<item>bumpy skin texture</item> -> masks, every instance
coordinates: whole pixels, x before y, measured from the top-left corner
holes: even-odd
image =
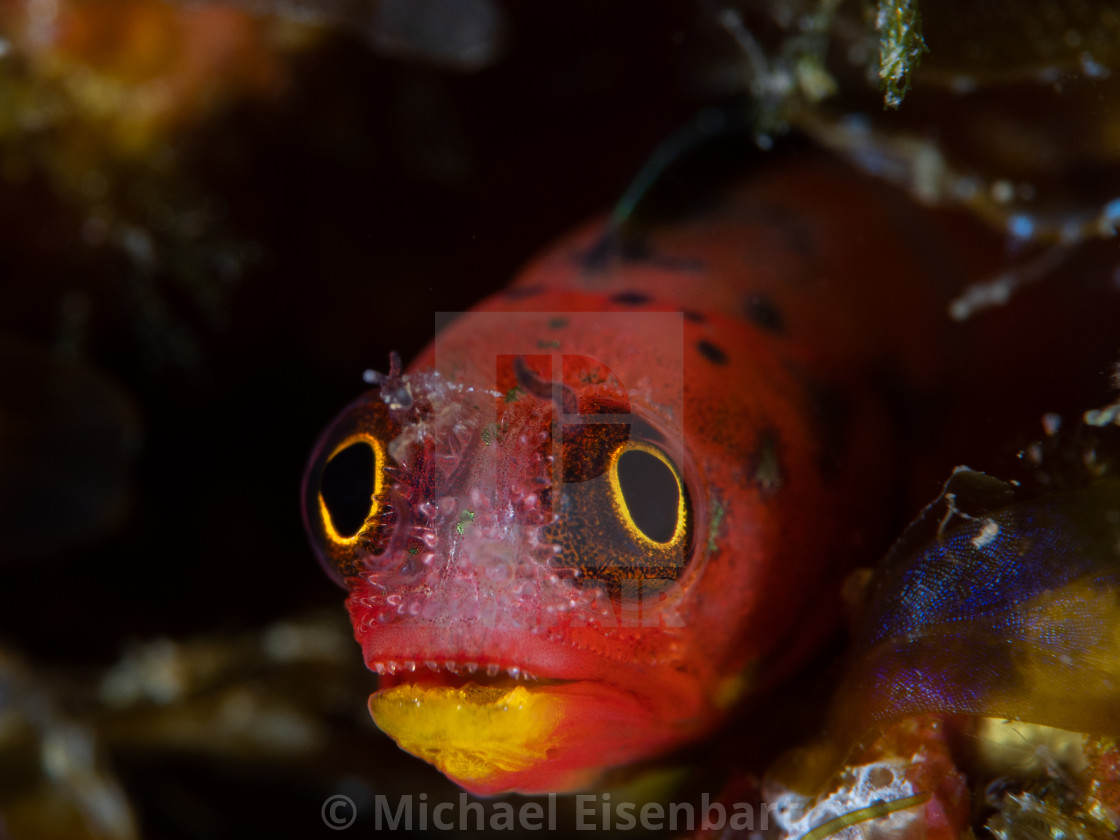
[[[826,161],[771,162],[699,215],[620,236],[601,222],[588,226],[530,266],[509,289],[453,320],[403,376],[394,370],[325,432],[305,480],[305,517],[321,557],[349,587],[349,610],[368,665],[385,676],[370,708],[390,734],[474,792],[564,790],[588,784],[609,767],[656,755],[713,729],[742,696],[789,673],[837,622],[840,578],[856,562],[870,563],[883,548],[885,512],[896,489],[896,428],[890,383],[904,380],[914,392],[933,393],[945,354],[939,318],[950,295],[993,261],[989,253],[947,246],[941,222]],[[682,513],[674,537],[659,542],[635,533],[618,501],[616,458],[629,447],[655,454],[677,479]],[[369,516],[356,537],[342,540],[327,527],[318,487],[325,463],[357,436],[373,449],[380,479]],[[523,683],[535,705],[488,694],[474,706],[454,691],[471,681],[504,690],[509,676],[537,678]],[[448,741],[502,729],[519,732],[511,749]]]

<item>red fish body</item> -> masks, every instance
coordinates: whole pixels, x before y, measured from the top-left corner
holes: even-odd
[[[655,756],[713,730],[739,700],[791,673],[838,623],[840,579],[856,563],[873,563],[884,549],[903,474],[904,406],[924,405],[928,422],[946,381],[946,305],[961,288],[999,264],[1003,244],[960,221],[932,214],[829,161],[776,158],[701,214],[621,233],[606,223],[590,225],[534,262],[510,288],[452,320],[405,374],[393,369],[336,420],[319,442],[304,482],[305,520],[321,558],[349,588],[348,608],[368,666],[383,676],[370,705],[375,721],[401,744],[474,793],[565,791],[593,783],[606,769]]]

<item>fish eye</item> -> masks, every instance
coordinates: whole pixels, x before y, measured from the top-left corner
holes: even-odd
[[[361,574],[371,558],[383,552],[395,528],[396,515],[389,501],[393,463],[387,447],[399,432],[378,390],[362,396],[343,411],[320,437],[304,475],[301,487],[303,518],[312,545],[324,569],[339,584],[345,586],[348,578]]]
[[[601,427],[616,428],[616,424],[599,424],[577,440],[581,447],[572,459],[581,467],[602,465],[602,469],[571,470],[576,478],[563,481],[559,489],[558,516],[542,530],[542,538],[557,546],[551,564],[556,568],[574,571],[573,579],[579,587],[604,585],[611,598],[625,601],[631,594],[665,588],[680,580],[692,557],[695,526],[689,485],[678,461],[660,444],[661,436],[655,433],[622,439],[604,434]],[[588,452],[594,453],[597,442],[602,456],[586,457]],[[565,459],[565,476],[570,472]]]
[[[683,488],[677,469],[665,453],[650,444],[631,442],[619,450],[612,463],[611,482],[616,506],[621,519],[634,536],[659,544],[676,544],[682,542],[687,521]]]
[[[382,489],[382,478],[385,459],[384,444],[369,435],[356,435],[346,439],[332,451],[323,467],[319,480],[318,499],[320,514],[327,536],[333,544],[346,544],[355,542],[361,535],[367,522],[376,517],[381,507],[378,498]]]

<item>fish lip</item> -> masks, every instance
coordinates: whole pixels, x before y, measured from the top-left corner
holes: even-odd
[[[414,698],[453,705],[461,702],[478,714],[511,698],[528,696],[559,716],[559,723],[548,744],[547,755],[525,770],[498,772],[490,781],[461,777],[440,766],[451,779],[473,793],[490,796],[509,791],[533,793],[584,788],[595,783],[609,767],[621,766],[661,754],[710,729],[718,720],[698,684],[663,662],[643,662],[610,656],[581,640],[512,633],[498,635],[481,627],[382,625],[363,636],[359,631],[366,663],[374,670],[383,665],[376,692],[370,698],[371,710],[379,702],[400,704]],[[479,682],[479,666],[473,675],[464,673],[466,663],[498,665],[502,672],[493,683],[483,680],[480,688],[495,691],[475,709],[469,684]],[[510,679],[508,668],[517,668],[520,679]],[[461,672],[453,675],[444,667],[449,662]],[[600,752],[587,750],[588,743],[598,744]],[[428,670],[428,660],[438,665],[436,671]],[[388,673],[388,662],[395,663],[395,673]],[[395,739],[401,733],[385,730]],[[524,679],[526,671],[536,679]]]
[[[378,674],[378,695],[405,685],[413,685],[430,688],[460,689],[470,684],[491,688],[510,690],[519,687],[534,691],[551,689],[583,681],[573,678],[541,676],[518,665],[500,665],[490,660],[483,665],[474,660],[450,658],[428,659],[420,663],[413,660],[378,660],[367,662],[367,666]]]
[[[516,640],[516,652],[513,644],[480,639],[465,650],[449,650],[448,644],[439,644],[439,628],[381,627],[372,639],[363,640],[363,654],[367,667],[380,675],[382,689],[407,682],[442,682],[450,686],[473,681],[480,684],[523,685],[529,688],[588,681],[610,684],[620,688],[634,685],[634,676],[641,670],[563,642],[532,636]]]
[[[463,657],[438,656],[426,658],[421,661],[414,659],[396,659],[386,658],[367,661],[367,666],[383,678],[383,688],[388,683],[395,685],[405,682],[428,683],[441,682],[449,685],[457,682],[474,682],[481,685],[496,685],[511,686],[521,683],[534,685],[559,684],[577,681],[569,678],[542,676],[516,664],[503,665],[491,660],[480,661]]]
[[[382,677],[382,686],[407,682],[443,682],[447,684],[473,682],[485,685],[507,685],[511,687],[517,684],[535,685],[558,684],[580,681],[570,669],[553,667],[542,661],[533,662],[523,657],[514,658],[493,654],[485,656],[455,655],[415,652],[408,655],[394,655],[383,653],[365,658],[367,667]]]

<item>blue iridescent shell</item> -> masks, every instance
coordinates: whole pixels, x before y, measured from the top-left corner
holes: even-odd
[[[1120,736],[1120,479],[1108,479],[1058,492],[1030,491],[962,467],[947,482],[941,495],[908,530],[873,574],[855,627],[851,655],[835,708],[835,732],[853,740],[883,723],[927,712],[1019,719],[1075,731]]]

